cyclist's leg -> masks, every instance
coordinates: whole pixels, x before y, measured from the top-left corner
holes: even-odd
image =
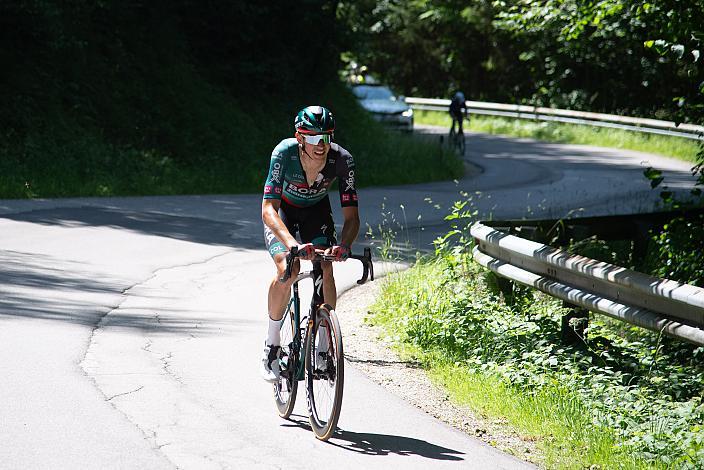
[[[302,243],[312,243],[317,246],[324,247],[330,247],[336,244],[336,233],[329,198],[326,196],[325,198],[313,206],[306,209],[306,212],[299,225]],[[323,273],[323,295],[325,302],[329,304],[334,308],[336,304],[336,289],[332,264],[331,262],[320,262]]]
[[[284,244],[276,238],[272,231],[265,224],[264,229],[265,244],[276,267],[276,273],[270,284],[268,295],[268,309],[269,317],[274,320],[280,320],[290,297],[290,292],[291,286],[299,270],[299,263],[295,262],[293,274],[289,280],[283,283],[279,280],[285,271],[287,250]],[[295,211],[291,210],[290,206],[285,206],[283,201],[279,213],[282,220],[291,234],[295,236],[297,223]]]
[[[264,229],[265,244],[276,266],[276,273],[269,286],[268,297],[268,327],[261,360],[260,372],[265,381],[274,382],[279,379],[279,364],[282,318],[290,297],[291,288],[300,267],[298,261],[294,266],[291,278],[284,282],[279,281],[286,268],[286,248],[275,236],[265,224]],[[279,214],[289,231],[295,236],[295,219],[290,218],[282,203]]]
[[[454,110],[450,111],[450,115],[452,118],[452,127],[450,130],[450,135],[452,136],[456,135],[455,133],[455,124],[457,124],[457,130],[456,132],[461,132],[462,130],[462,116],[458,115],[457,111],[453,109]]]

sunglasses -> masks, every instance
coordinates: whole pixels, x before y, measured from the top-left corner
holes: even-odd
[[[302,134],[304,138],[306,143],[313,145],[318,145],[321,141],[325,144],[330,144],[332,141],[332,134],[320,134],[312,135]]]

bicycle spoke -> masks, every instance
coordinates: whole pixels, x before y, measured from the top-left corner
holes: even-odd
[[[308,402],[311,426],[317,437],[322,440],[327,440],[333,433],[339,417],[342,399],[344,376],[342,341],[339,325],[334,311],[322,307],[318,310],[316,321],[306,345],[306,362]],[[324,363],[318,359],[320,352],[325,352]]]
[[[284,418],[288,418],[292,412],[295,404],[298,383],[296,375],[296,371],[298,363],[297,357],[298,353],[296,349],[294,338],[298,333],[298,325],[295,324],[294,316],[291,311],[287,311],[282,322],[281,335],[281,345],[282,355],[281,359],[282,373],[280,378],[273,386],[276,405],[280,416]],[[285,363],[286,367],[282,367]]]

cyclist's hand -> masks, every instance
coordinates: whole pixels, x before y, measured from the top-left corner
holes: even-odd
[[[337,245],[332,247],[327,250],[328,254],[329,254],[335,257],[335,261],[345,261],[350,255],[351,251],[350,247],[344,244],[340,244],[342,245]]]
[[[298,257],[305,260],[312,260],[315,256],[315,246],[311,243],[304,244],[298,245]]]

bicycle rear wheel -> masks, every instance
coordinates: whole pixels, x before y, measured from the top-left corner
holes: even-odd
[[[344,376],[344,361],[341,329],[335,312],[327,305],[323,305],[318,309],[315,320],[306,336],[305,358],[306,378],[306,387],[311,427],[317,438],[324,441],[329,439],[335,431],[340,414],[343,396]]]
[[[450,130],[447,137],[447,142],[446,144],[449,149],[453,148],[455,144],[455,139],[456,133],[454,129],[450,129]]]
[[[281,328],[281,355],[280,364],[281,374],[278,381],[273,383],[274,394],[279,416],[285,419],[288,419],[294,408],[297,393],[298,381],[297,374],[299,361],[300,347],[300,339],[296,338],[299,333],[298,327],[295,323],[294,313],[288,310],[284,317]]]

